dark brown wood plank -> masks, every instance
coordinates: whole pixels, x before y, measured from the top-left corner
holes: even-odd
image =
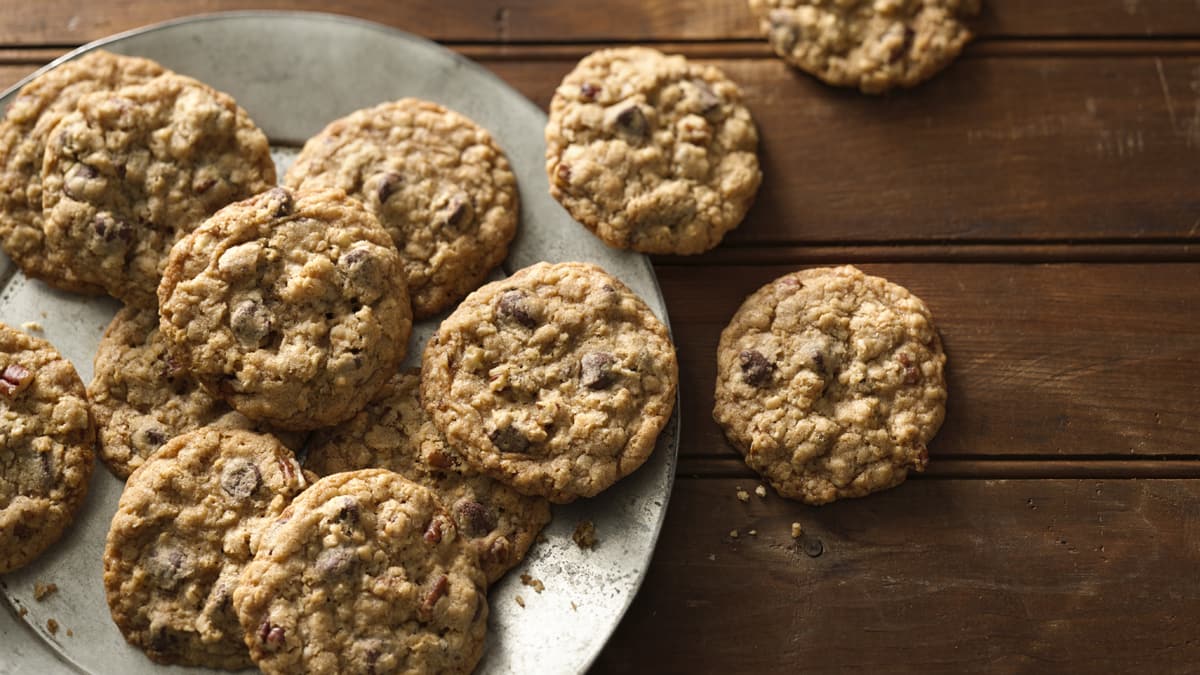
[[[345,0],[341,2],[262,0],[199,0],[171,3],[150,0],[80,3],[74,0],[40,0],[35,11],[25,0],[0,1],[0,45],[76,44],[140,26],[191,14],[252,8],[324,11],[361,17],[440,40],[493,42],[597,40],[614,41],[758,39],[758,28],[744,0],[612,0],[608,2],[583,3],[548,0],[411,0],[403,3],[384,0]],[[1200,34],[1200,7],[1177,0],[1084,0],[1070,3],[1050,3],[1039,0],[992,0],[973,26],[981,36],[1140,36]]]
[[[912,481],[887,493],[813,509],[771,496],[742,504],[735,499],[735,487],[753,487],[747,480],[677,480],[663,533],[641,592],[595,667],[595,673],[643,672],[649,663],[670,664],[654,672],[1126,672],[1188,673],[1200,659],[1194,624],[1200,608],[1200,586],[1186,580],[1200,562],[1195,523],[1200,509],[1200,483],[1193,480]],[[801,522],[804,533],[799,541],[790,537],[790,523]]]
[[[868,264],[861,268],[906,286],[929,304],[946,346],[949,397],[946,423],[929,448],[936,457],[1199,456],[1200,438],[1200,308],[1193,297],[1200,286],[1200,263],[1172,264]],[[717,343],[721,332],[745,297],[763,284],[800,266],[657,266],[657,274],[667,302],[680,360],[683,426],[682,457],[738,457],[711,417]]]

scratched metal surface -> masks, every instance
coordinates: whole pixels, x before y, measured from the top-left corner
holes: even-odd
[[[321,14],[253,12],[197,17],[136,31],[88,45],[65,59],[97,47],[150,58],[232,94],[274,141],[277,165],[286,166],[293,148],[337,116],[386,100],[413,95],[443,103],[488,128],[509,156],[519,182],[522,206],[521,230],[503,270],[508,272],[542,260],[596,262],[627,283],[666,321],[666,308],[647,258],[607,248],[578,225],[549,197],[543,165],[543,112],[479,66],[426,40],[366,22]],[[586,671],[632,601],[649,564],[673,482],[679,434],[678,411],[649,463],[600,497],[554,508],[554,519],[523,564],[490,590],[490,632],[480,673],[569,673]],[[0,644],[5,645],[0,674],[70,672],[140,674],[182,669],[157,666],[126,644],[110,618],[103,594],[101,552],[123,484],[98,465],[84,509],[63,540],[28,567],[0,578]],[[14,271],[11,262],[0,254],[0,320],[15,325],[34,320],[44,325],[44,336],[75,364],[85,382],[91,380],[94,350],[118,303],[57,292]],[[594,520],[600,544],[591,552],[577,548],[570,535],[582,520]],[[418,363],[420,350],[437,325],[437,318],[417,326],[409,346],[409,364]],[[60,591],[39,602],[32,598],[35,582],[56,583]],[[522,572],[544,581],[542,594],[519,583]],[[50,618],[60,625],[56,635],[47,630]],[[12,90],[0,102],[6,106]]]

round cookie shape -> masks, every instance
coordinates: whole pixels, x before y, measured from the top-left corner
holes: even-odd
[[[29,563],[60,538],[84,501],[94,463],[95,430],[88,408],[84,387],[74,367],[46,341],[36,338],[0,323],[0,575]]]
[[[527,496],[491,478],[471,473],[459,455],[448,446],[419,402],[419,370],[412,369],[394,375],[363,411],[340,425],[315,432],[306,448],[305,467],[323,476],[346,471],[370,468],[388,469],[434,490],[453,517],[463,542],[476,551],[489,583],[493,583],[521,561],[550,517],[549,503],[544,498]]]
[[[923,471],[928,459],[927,445],[943,423],[947,393],[944,377],[945,356],[929,311],[922,301],[898,285],[846,266],[811,269],[783,276],[749,295],[722,334],[718,349],[714,417],[750,467],[765,477],[783,496],[816,505],[894,487],[905,480],[909,470]]]
[[[88,399],[98,428],[100,457],[114,474],[125,479],[168,440],[183,433],[205,426],[247,429],[273,434],[290,449],[299,450],[307,437],[299,432],[279,431],[254,423],[205,390],[169,355],[167,342],[159,330],[159,317],[156,311],[127,306],[115,315],[99,344],[94,362],[94,376],[87,388]]]
[[[979,12],[981,0],[749,0],[750,7],[757,17],[772,49],[785,61],[834,86],[856,87],[865,93],[880,94],[896,87],[914,87],[952,63],[973,35],[963,21]]]
[[[63,261],[80,280],[99,285],[126,303],[151,308],[167,252],[177,240],[223,206],[261,192],[275,184],[275,171],[266,137],[232,98],[190,78],[170,73],[138,85],[81,96],[73,113],[64,116],[48,137],[42,169],[44,224],[48,245],[62,253]]]
[[[51,130],[66,115],[73,111],[81,97],[92,92],[117,89],[127,85],[143,83],[166,72],[160,65],[146,59],[117,55],[101,50],[96,50],[59,66],[37,77],[21,89],[9,105],[0,127],[0,246],[27,276],[40,279],[62,290],[101,294],[104,288],[80,280],[65,263],[63,252],[47,247],[43,228],[42,189],[42,168],[46,142]]]
[[[473,554],[462,542],[453,520],[432,491],[387,470],[369,469],[335,474],[321,479],[296,499],[278,520],[266,527],[256,558],[247,568],[232,598],[254,661],[265,673],[340,673],[344,672],[469,673],[482,655],[488,611],[484,577]]]
[[[230,598],[241,574],[258,549],[262,528],[277,517],[309,484],[292,453],[271,436],[243,430],[204,428],[173,438],[132,473],[123,492],[107,538],[104,559],[104,585],[113,619],[128,642],[144,650],[151,660],[162,663],[237,669],[252,666]]]
[[[676,356],[666,328],[638,296],[598,266],[582,263],[539,263],[473,292],[443,323],[422,354],[421,401],[450,446],[456,448],[473,467],[529,495],[541,495],[558,504],[593,496],[635,470],[650,456],[675,404],[678,375]]]
[[[411,329],[411,310],[403,278],[400,258],[390,236],[360,203],[339,190],[293,191],[280,187],[224,208],[172,248],[159,291],[161,329],[169,344],[171,355],[205,387],[248,418],[291,430],[308,430],[341,422],[361,410],[402,361]]]
[[[505,155],[487,131],[462,115],[431,102],[408,98],[357,111],[333,122],[306,142],[284,181],[292,188],[338,187],[362,201],[390,233],[402,257],[414,314],[417,319],[432,316],[451,306],[484,281],[489,271],[503,261],[518,224],[519,202],[516,180]]]
[[[696,254],[712,248],[741,221],[751,205],[762,178],[756,154],[758,133],[738,87],[716,68],[689,63],[683,56],[667,56],[651,48],[603,49],[584,58],[563,80],[552,99],[546,131],[546,162],[551,194],[580,222],[610,246],[657,254]]]

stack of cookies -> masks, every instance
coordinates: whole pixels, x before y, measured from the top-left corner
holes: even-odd
[[[83,500],[95,450],[116,476],[127,480],[104,550],[104,580],[112,617],[126,638],[157,662],[235,669],[256,665],[268,672],[469,672],[482,655],[487,619],[487,588],[523,559],[550,517],[550,505],[598,494],[646,462],[673,409],[679,375],[667,329],[629,288],[594,264],[541,263],[479,287],[505,256],[519,220],[517,185],[507,159],[487,131],[455,112],[416,98],[387,103],[337,119],[307,143],[279,187],[265,136],[229,96],[146,60],[93,52],[42,75],[24,88],[0,128],[0,243],[23,271],[65,291],[111,294],[125,303],[103,335],[87,392],[72,367],[45,342],[0,326],[0,404],[12,430],[3,436],[0,498],[0,573],[29,562],[60,535]],[[422,369],[400,370],[414,321],[451,311],[423,353]]]

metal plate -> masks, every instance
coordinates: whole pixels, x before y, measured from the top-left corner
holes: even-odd
[[[637,291],[665,323],[665,306],[652,269],[645,256],[609,249],[576,223],[549,197],[543,161],[545,116],[537,107],[478,65],[424,39],[366,22],[323,14],[251,12],[189,18],[101,40],[64,57],[68,59],[95,48],[148,57],[233,95],[278,146],[297,146],[335,117],[384,101],[411,95],[436,101],[465,114],[489,130],[507,153],[518,179],[522,205],[521,230],[504,268],[509,272],[541,260],[597,262]],[[634,597],[648,567],[673,481],[679,434],[677,411],[648,464],[598,497],[554,508],[554,519],[525,562],[492,588],[488,644],[480,673],[569,673],[587,670]],[[102,548],[123,484],[98,465],[84,509],[61,541],[28,567],[0,578],[0,589],[7,600],[0,609],[0,674],[69,672],[138,674],[165,671],[125,642],[109,616],[102,585]],[[75,364],[85,382],[91,380],[93,356],[101,334],[118,307],[115,301],[63,294],[14,272],[10,260],[0,257],[0,320],[15,326],[33,320],[44,325],[44,336]],[[580,550],[570,538],[577,523],[594,520],[599,543],[593,551]],[[419,325],[409,346],[409,363],[418,363],[423,343],[436,327],[436,319]],[[38,603],[32,598],[35,582],[57,583],[59,591]],[[542,594],[520,583],[522,572],[544,581]],[[51,618],[60,626],[55,636],[46,627]],[[0,106],[12,99],[15,88],[0,98]]]

